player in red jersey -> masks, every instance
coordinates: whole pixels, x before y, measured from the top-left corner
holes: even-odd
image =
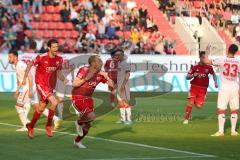
[[[111,54],[111,58],[107,59],[106,64],[105,62],[104,68],[108,75],[111,80],[113,80],[114,84],[117,84],[117,78],[118,74],[119,62],[118,58],[115,54]],[[115,103],[117,103],[116,96],[116,90],[112,88],[109,88],[110,92],[110,98],[111,106],[114,107],[115,107]]]
[[[82,140],[87,134],[91,126],[91,122],[96,118],[94,111],[93,105],[94,101],[93,100],[92,95],[96,87],[99,83],[107,83],[109,87],[110,87],[114,88],[114,84],[112,80],[109,78],[105,72],[101,71],[101,66],[102,68],[103,63],[100,57],[96,55],[94,55],[89,57],[88,61],[89,65],[88,67],[85,66],[80,68],[73,82],[72,99],[72,103],[75,108],[79,113],[79,118],[75,123],[78,136],[76,137],[73,144],[80,148],[86,148],[81,142]]]
[[[199,109],[201,109],[204,102],[209,84],[209,79],[208,75],[210,74],[213,75],[213,79],[215,83],[215,87],[217,88],[217,82],[215,73],[212,67],[212,66],[204,64],[204,61],[206,57],[206,55],[205,51],[201,51],[199,56],[200,60],[201,61],[197,64],[191,67],[191,68],[187,75],[187,80],[191,80],[191,85],[189,93],[188,102],[188,103],[186,107],[185,118],[184,124],[188,124],[189,123],[190,115],[191,117],[192,108],[194,105]]]
[[[33,117],[30,123],[29,122],[26,126],[28,130],[28,134],[29,138],[33,138],[34,136],[34,129],[33,129],[35,124],[38,120],[40,118],[41,114],[46,107],[49,102],[50,102],[49,113],[47,122],[46,127],[46,132],[49,137],[52,137],[53,135],[51,128],[52,128],[52,121],[55,111],[55,109],[57,105],[58,104],[56,99],[53,95],[53,89],[55,88],[57,77],[61,80],[66,84],[68,82],[67,80],[63,75],[61,70],[61,66],[63,62],[63,58],[57,55],[58,47],[58,41],[54,39],[50,39],[47,44],[49,50],[47,53],[40,55],[37,56],[33,62],[28,64],[22,84],[26,84],[26,78],[32,66],[35,65],[36,67],[35,81],[37,88],[38,93],[40,97],[40,103],[38,107],[36,107]]]

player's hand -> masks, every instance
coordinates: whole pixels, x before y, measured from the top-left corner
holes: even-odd
[[[63,83],[65,84],[63,85],[67,85],[69,81],[65,78]]]
[[[33,93],[32,90],[29,90],[28,94],[29,98],[32,98],[33,97]]]
[[[199,76],[197,75],[199,74],[195,72],[193,75],[195,77]]]
[[[23,78],[23,80],[21,84],[22,85],[26,85],[26,78]]]

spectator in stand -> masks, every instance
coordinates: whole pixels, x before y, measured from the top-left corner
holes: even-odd
[[[32,28],[30,24],[30,17],[28,12],[26,11],[24,11],[23,16],[24,23],[26,24],[26,29],[31,29]]]
[[[93,20],[89,20],[87,27],[87,31],[89,31],[95,35],[97,35],[97,26]]]
[[[101,19],[104,17],[105,17],[105,9],[103,5],[101,5],[99,10],[96,11],[97,14],[100,20]]]
[[[28,12],[30,8],[30,0],[23,0],[22,3],[23,7],[23,11],[27,11]]]
[[[61,5],[61,9],[60,12],[61,18],[63,22],[68,22],[70,19],[70,2],[71,4],[70,0],[66,0],[65,2],[65,0],[61,0],[60,7]]]
[[[93,5],[91,1],[87,0],[82,0],[81,5],[83,6],[88,10],[92,10],[93,9]]]
[[[137,26],[138,22],[137,16],[136,18],[133,14],[132,14],[130,18],[129,17],[129,22],[128,23],[130,24],[128,24],[130,28],[135,27]]]
[[[139,22],[141,29],[143,27],[145,30],[147,27],[146,23],[148,12],[146,6],[143,4],[139,10]]]
[[[131,29],[131,35],[130,33],[131,40],[135,45],[140,42],[139,41],[140,36],[139,38],[139,33],[137,29],[133,27]]]
[[[137,7],[136,2],[132,0],[128,0],[127,3],[126,8],[127,6],[128,11],[131,11],[132,9]]]
[[[174,25],[175,21],[174,18],[176,14],[176,5],[174,1],[175,0],[169,0],[169,1],[166,6],[167,16],[169,23],[171,21]]]
[[[240,25],[238,25],[235,29],[235,36],[236,40],[240,45]]]
[[[106,26],[104,24],[103,20],[100,20],[100,21],[97,26],[98,30],[97,28],[98,32],[98,36],[96,36],[100,39],[104,39],[106,37],[105,32],[106,34]]]
[[[11,28],[9,28],[7,32],[5,34],[5,39],[7,43],[9,48],[11,49],[15,49],[16,42],[17,38],[17,34],[15,32],[14,33],[12,28]]]
[[[228,25],[231,24],[231,18],[232,12],[230,11],[230,7],[226,7],[225,11],[223,13],[223,26],[226,28],[228,28]]]
[[[87,35],[86,33],[86,39],[88,42],[93,41],[97,40],[96,39],[96,37],[93,31],[89,30],[91,31],[88,31]]]
[[[147,31],[151,32],[158,31],[158,27],[157,26],[154,22],[154,21],[153,17],[148,17],[146,22],[147,24]]]
[[[35,16],[36,12],[36,9],[38,9],[38,13],[41,14],[42,14],[42,0],[33,0],[32,8],[32,12]]]
[[[110,22],[110,24],[107,28],[106,34],[109,39],[115,39],[116,37],[116,27],[114,23],[115,22]]]

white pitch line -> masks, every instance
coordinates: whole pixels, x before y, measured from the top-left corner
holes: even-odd
[[[164,151],[170,151],[178,153],[183,153],[193,155],[200,157],[206,157],[213,158],[218,156],[212,155],[204,154],[192,152],[186,151],[181,150],[173,149],[162,147],[153,146],[144,144],[136,143],[132,142],[122,141],[107,139],[98,137],[86,136],[87,138],[96,140],[100,140],[110,142],[122,144],[125,144],[135,146],[146,148],[154,149]],[[78,134],[69,133],[69,132],[53,131],[60,134],[67,135],[75,136]],[[17,125],[6,123],[0,122],[0,125],[2,125],[14,127],[21,127],[23,126]],[[45,131],[45,129],[34,128],[37,130],[41,131]]]

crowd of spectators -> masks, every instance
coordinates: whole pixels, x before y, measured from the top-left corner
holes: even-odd
[[[238,41],[240,44],[240,1],[238,0],[155,0],[156,4],[160,7],[158,8],[163,11],[166,15],[169,21],[169,22],[174,23],[174,17],[177,16],[196,16],[199,18],[203,17],[203,16],[207,18],[212,25],[218,30],[224,30],[228,32],[233,40],[234,41]]]
[[[132,0],[127,0],[125,3],[120,0],[24,0],[20,1],[14,0],[4,0],[0,5],[0,32],[1,30],[0,39],[1,43],[0,52],[5,52],[10,49],[17,49],[23,52],[27,51],[29,47],[29,43],[33,40],[37,42],[37,49],[42,52],[46,50],[45,39],[37,36],[31,37],[26,36],[23,31],[32,29],[30,21],[41,16],[43,11],[42,7],[47,5],[60,6],[60,14],[62,22],[71,22],[79,33],[79,35],[74,46],[70,46],[67,41],[59,48],[65,53],[87,53],[91,52],[98,53],[106,53],[114,47],[119,46],[126,47],[127,49],[131,49],[131,54],[176,54],[174,47],[175,41],[170,42],[158,31],[158,27],[155,23],[153,17],[149,16],[147,8],[144,5],[137,7],[136,3]],[[21,3],[21,8],[10,7],[13,5],[17,5]]]

